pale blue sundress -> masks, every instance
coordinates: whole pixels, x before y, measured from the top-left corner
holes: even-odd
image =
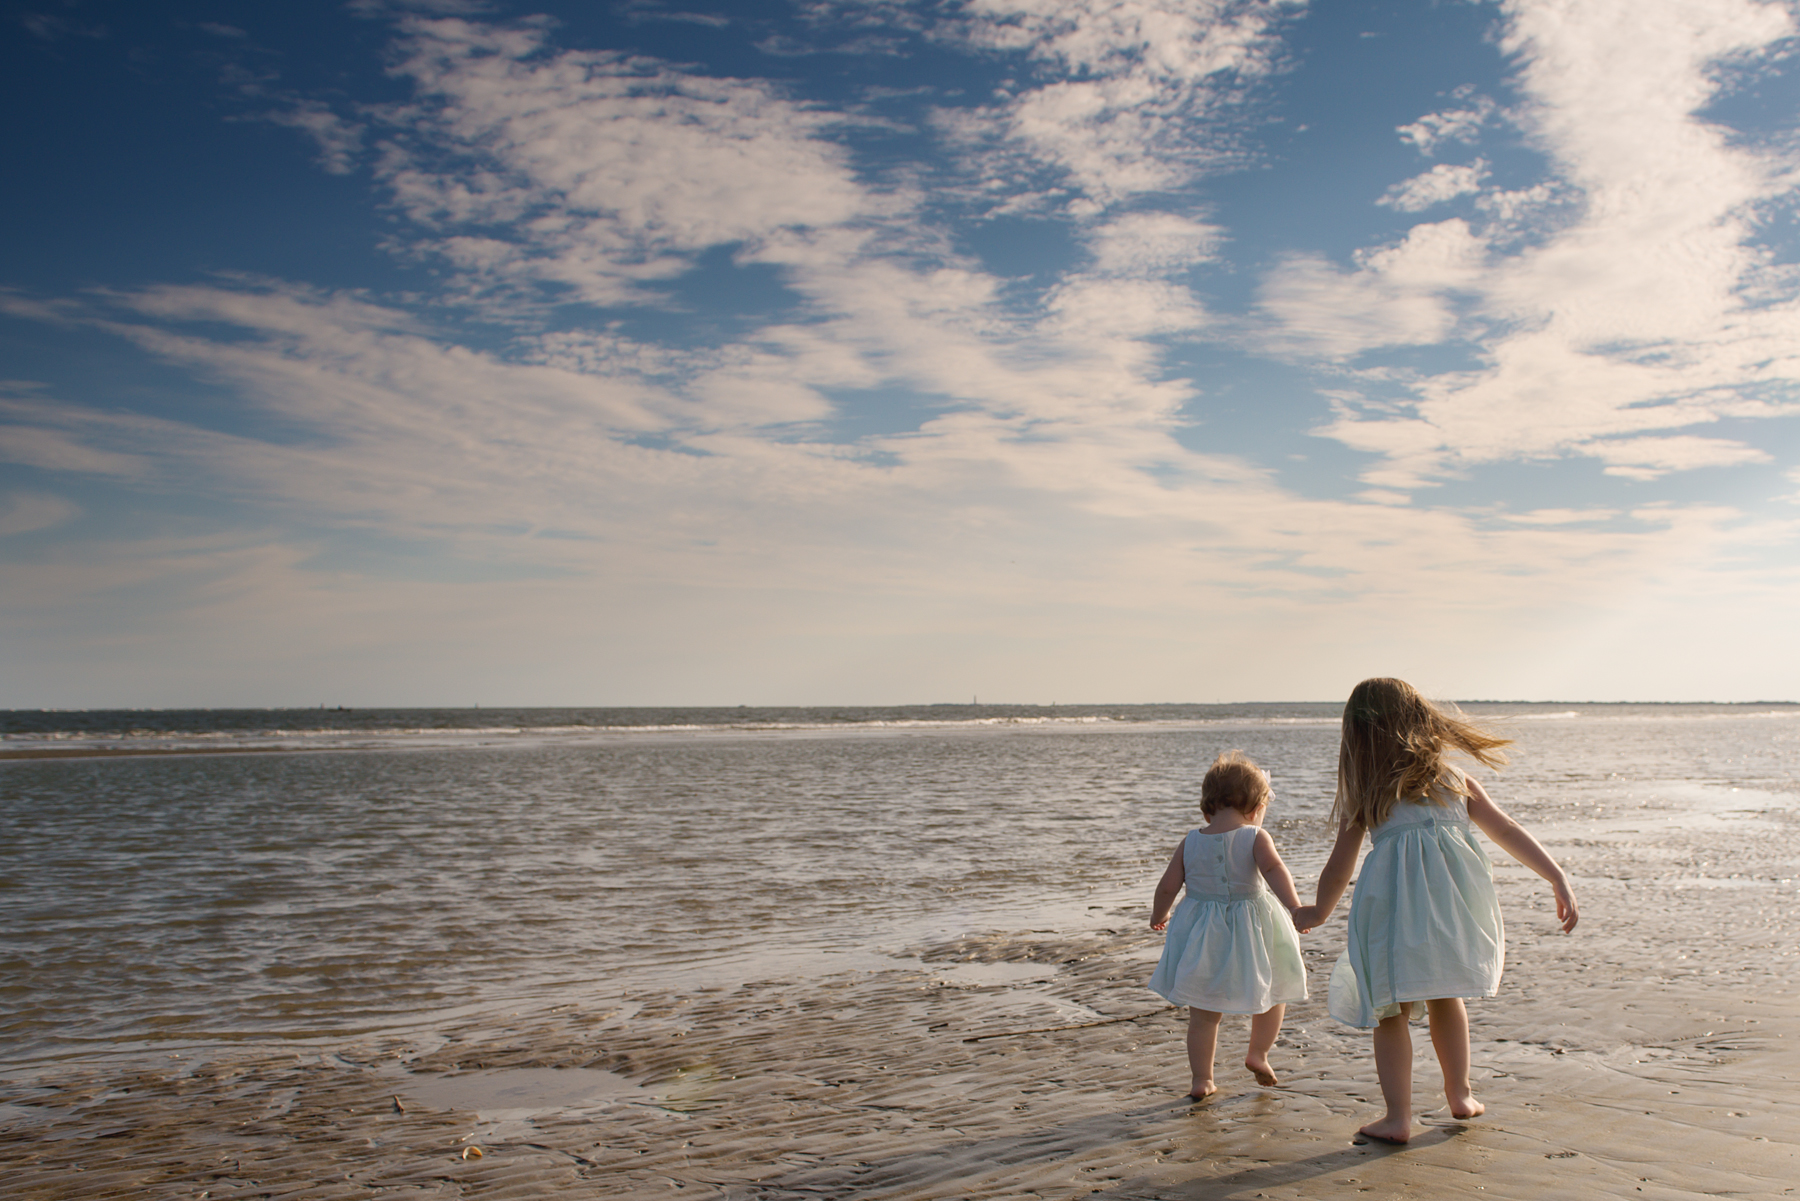
[[[1329,989],[1329,1012],[1335,1020],[1366,1029],[1399,1012],[1399,1003],[1432,999],[1488,997],[1497,993],[1504,954],[1504,932],[1489,859],[1475,840],[1464,798],[1452,796],[1445,805],[1402,801],[1372,833],[1372,844],[1357,876],[1350,913],[1348,947],[1334,966]]]
[[[1253,858],[1258,827],[1249,825],[1214,836],[1191,830],[1184,842],[1185,895],[1171,913],[1161,958],[1147,986],[1172,1003],[1228,1014],[1260,1014],[1280,1003],[1307,999],[1306,975],[1290,914],[1269,891]]]

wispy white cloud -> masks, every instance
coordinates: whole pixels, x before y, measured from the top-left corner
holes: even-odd
[[[1488,174],[1488,163],[1478,158],[1473,164],[1463,165],[1438,164],[1426,172],[1390,187],[1376,203],[1405,212],[1417,212],[1444,202],[1480,191],[1482,183]]]
[[[869,190],[856,180],[840,147],[819,134],[845,118],[792,102],[768,82],[709,78],[666,64],[604,52],[565,52],[543,57],[544,33],[533,26],[502,28],[448,19],[409,21],[399,73],[414,81],[422,101],[390,113],[393,136],[376,171],[410,221],[445,232],[431,245],[475,282],[562,284],[573,297],[600,305],[646,300],[638,285],[680,273],[693,253],[712,246],[765,238],[780,230],[840,226],[889,214],[906,202]]]
[[[66,523],[80,514],[81,508],[64,497],[38,491],[20,490],[0,495],[0,538],[47,529]]]
[[[1087,216],[1132,196],[1174,189],[1207,167],[1233,161],[1239,154],[1222,119],[1244,85],[1271,72],[1281,52],[1277,31],[1300,3],[1245,3],[1240,0],[1074,0],[974,0],[940,36],[961,38],[974,47],[1023,58],[1022,74],[1029,76],[1034,65],[1046,68],[1049,77],[1020,83],[991,107],[942,113],[943,125],[963,140],[991,179],[1052,168],[1070,191],[1069,212]]]
[[[1220,227],[1175,214],[1147,212],[1125,214],[1092,228],[1086,237],[1094,258],[1094,271],[1104,275],[1157,276],[1188,269],[1213,259],[1224,234]]]
[[[261,120],[299,130],[313,140],[318,150],[318,163],[327,172],[333,174],[348,174],[355,169],[357,158],[363,148],[364,125],[343,118],[320,101],[301,100],[285,108],[266,111],[259,116]]]
[[[93,445],[77,431],[61,428],[68,419],[65,408],[40,400],[25,401],[0,400],[0,455],[0,461],[51,471],[102,476],[141,477],[147,474],[148,463],[139,456]]]
[[[104,24],[76,21],[55,12],[23,12],[15,18],[32,36],[46,42],[54,42],[73,37],[99,39],[108,36],[108,29]]]
[[[1500,520],[1518,524],[1546,526],[1564,526],[1587,523],[1610,521],[1620,516],[1618,510],[1602,508],[1587,509],[1545,508],[1515,513],[1502,513],[1497,515]]]
[[[1581,445],[1578,449],[1607,463],[1606,473],[1637,479],[1653,479],[1669,472],[1705,467],[1733,466],[1771,461],[1771,456],[1759,449],[1736,441],[1684,435],[1678,436],[1598,440]]]
[[[1485,248],[1462,219],[1414,226],[1400,243],[1361,254],[1353,270],[1345,271],[1316,256],[1293,256],[1268,275],[1259,294],[1260,307],[1275,323],[1264,335],[1267,345],[1276,351],[1345,359],[1367,350],[1385,346],[1434,344],[1452,337],[1458,322],[1451,294],[1473,289],[1480,282]]]
[[[495,6],[485,0],[348,0],[347,9],[356,15],[369,18],[378,18],[415,13],[437,16],[459,16],[472,17],[492,14]]]
[[[1142,363],[1154,353],[1134,340],[1201,328],[1209,321],[1204,309],[1187,289],[1157,281],[1076,278],[1063,282],[1045,302],[1049,318],[1043,333],[1066,331],[1066,335],[1096,347],[1110,343],[1116,353]]]
[[[1496,106],[1491,98],[1469,94],[1464,106],[1426,114],[1415,121],[1397,128],[1401,140],[1414,146],[1423,154],[1430,156],[1445,142],[1472,143],[1480,137],[1484,127],[1496,113]]]
[[[715,12],[711,13],[672,9],[654,0],[630,0],[615,7],[616,11],[627,20],[634,23],[665,22],[697,25],[717,29],[726,28],[731,25],[731,17]]]

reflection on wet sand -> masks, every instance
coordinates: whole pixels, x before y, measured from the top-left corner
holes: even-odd
[[[1800,1021],[1791,938],[1775,917],[1796,901],[1793,885],[1764,885],[1760,914],[1738,891],[1621,884],[1589,893],[1594,930],[1586,938],[1554,936],[1526,884],[1501,884],[1516,946],[1502,997],[1473,1006],[1477,1087],[1490,1112],[1462,1123],[1429,1106],[1431,1064],[1418,1067],[1423,1129],[1407,1148],[1353,1145],[1351,1134],[1378,1100],[1366,1036],[1326,1019],[1317,1000],[1296,1008],[1275,1059],[1287,1084],[1270,1090],[1226,1072],[1220,1093],[1200,1104],[1184,1102],[1181,1016],[1142,989],[1148,937],[1118,912],[1114,926],[1072,934],[996,933],[916,948],[920,959],[885,971],[633,996],[625,1006],[519,1015],[441,1029],[430,1041],[383,1040],[330,1054],[252,1053],[128,1066],[89,1065],[7,1093],[0,1157],[10,1196],[243,1197],[307,1188],[307,1197],[365,1197],[382,1188],[416,1196],[831,1197],[1359,1198],[1368,1195],[1567,1197],[1790,1196],[1800,1173]],[[1082,1015],[1126,1016],[1148,1012],[1141,1020],[1031,1034]],[[1329,930],[1306,940],[1315,982],[1336,947]],[[1766,845],[1793,853],[1792,824],[1773,824]],[[1688,959],[1657,963],[1664,947]]]

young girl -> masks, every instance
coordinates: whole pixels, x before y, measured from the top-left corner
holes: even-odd
[[[1446,754],[1456,750],[1492,768],[1506,761],[1498,749],[1510,741],[1491,736],[1455,713],[1440,710],[1402,680],[1370,678],[1355,687],[1343,713],[1336,806],[1339,836],[1319,880],[1315,905],[1295,911],[1294,920],[1304,930],[1328,918],[1351,879],[1365,833],[1373,842],[1357,880],[1349,918],[1349,941],[1330,978],[1329,1010],[1334,1018],[1373,1031],[1374,1055],[1387,1114],[1359,1131],[1375,1140],[1402,1144],[1410,1138],[1412,1044],[1408,1023],[1414,1002],[1424,1003],[1452,1117],[1462,1119],[1485,1112],[1471,1090],[1468,1018],[1462,998],[1495,995],[1504,951],[1503,929],[1489,861],[1472,836],[1469,823],[1552,885],[1562,929],[1572,931],[1579,916],[1567,876],[1536,840],[1492,801],[1479,783],[1445,762]]]
[[[1160,961],[1148,986],[1172,1003],[1190,1006],[1186,1045],[1193,1081],[1188,1095],[1198,1100],[1215,1092],[1214,1061],[1222,1014],[1252,1014],[1250,1045],[1244,1064],[1262,1086],[1279,1084],[1267,1058],[1280,1032],[1286,1003],[1307,998],[1305,975],[1291,914],[1300,904],[1293,880],[1261,822],[1271,797],[1268,776],[1238,751],[1218,755],[1202,782],[1201,805],[1209,824],[1190,832],[1174,852],[1154,895],[1151,929],[1168,932]],[[1185,883],[1186,895],[1177,907],[1174,899]]]

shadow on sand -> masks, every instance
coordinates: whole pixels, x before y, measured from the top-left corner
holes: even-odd
[[[1112,1149],[1134,1162],[1134,1179],[1125,1182],[1116,1171],[1094,1180],[1093,1201],[1139,1201],[1150,1198],[1224,1198],[1273,1186],[1292,1185],[1418,1148],[1444,1143],[1468,1129],[1460,1124],[1428,1127],[1406,1147],[1358,1141],[1303,1159],[1259,1162],[1236,1172],[1172,1180],[1194,1165],[1162,1162],[1159,1183],[1144,1173],[1157,1154],[1148,1144],[1135,1156],[1129,1147],[1181,1135],[1193,1119],[1215,1116],[1220,1105],[1211,1098],[1198,1102],[1166,1102],[1110,1113],[1093,1114],[1022,1134],[949,1143],[878,1160],[850,1161],[811,1167],[730,1190],[733,1201],[784,1201],[788,1198],[879,1196],[887,1193],[946,1196],[983,1190],[983,1178],[1001,1174],[1016,1181],[1019,1193],[1033,1191],[1018,1175],[1038,1164],[1050,1170],[1060,1161]],[[1268,1155],[1270,1143],[1245,1144],[1242,1130],[1189,1132],[1192,1149],[1203,1153],[1217,1144],[1217,1154],[1238,1158],[1252,1152]]]

